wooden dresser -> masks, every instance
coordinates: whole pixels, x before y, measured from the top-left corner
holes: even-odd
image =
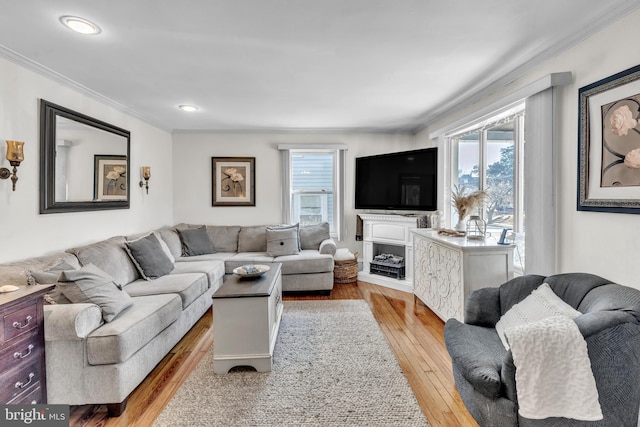
[[[16,292],[0,293],[0,403],[21,404],[46,404],[45,357],[44,340],[43,295],[55,287],[53,285],[36,285],[19,288]]]

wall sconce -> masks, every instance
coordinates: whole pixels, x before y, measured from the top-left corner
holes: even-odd
[[[139,183],[140,188],[144,187],[146,188],[146,192],[148,195],[149,189],[149,180],[151,175],[149,166],[142,166],[141,168],[142,176],[143,180],[145,181],[141,180]]]
[[[7,146],[6,159],[9,160],[11,166],[13,166],[12,174],[8,168],[0,168],[0,179],[6,179],[11,177],[12,183],[12,188],[14,192],[16,188],[16,183],[18,179],[17,174],[17,168],[24,159],[24,153],[23,148],[24,142],[6,140]]]

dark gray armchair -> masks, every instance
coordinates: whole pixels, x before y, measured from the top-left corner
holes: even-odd
[[[467,300],[465,311],[465,324],[451,318],[446,322],[444,332],[446,347],[451,357],[455,382],[464,403],[477,422],[483,427],[520,426],[592,426],[596,427],[637,426],[640,406],[640,290],[616,284],[594,275],[581,273],[569,273],[546,277],[535,275],[517,277],[496,288],[486,288],[473,292]],[[516,392],[515,367],[511,351],[506,351],[495,330],[495,325],[503,314],[546,281],[559,297],[583,314],[574,319],[586,341],[604,420],[587,422],[564,418],[528,419],[519,416]]]

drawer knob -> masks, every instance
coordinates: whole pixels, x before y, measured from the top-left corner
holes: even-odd
[[[33,320],[32,316],[27,316],[26,319],[26,323],[24,324],[22,324],[16,321],[12,324],[13,327],[17,329],[22,329],[26,327],[30,324],[31,320]]]
[[[25,354],[24,354],[20,352],[15,352],[13,356],[14,356],[14,359],[23,359],[30,355],[31,354],[33,349],[34,349],[34,345],[33,344],[29,344],[28,347],[28,352]]]
[[[32,380],[35,376],[36,375],[32,372],[30,372],[28,377],[29,377],[28,381],[25,383],[19,381],[15,383],[15,388],[19,388],[22,389],[28,386],[32,381]]]

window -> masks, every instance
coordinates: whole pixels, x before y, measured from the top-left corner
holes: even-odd
[[[298,222],[302,225],[311,225],[326,222],[330,224],[331,230],[335,230],[336,219],[334,217],[336,170],[336,158],[335,153],[311,152],[291,152],[291,186],[290,190],[291,198],[291,222]]]
[[[464,187],[470,190],[484,190],[487,194],[480,213],[487,223],[487,232],[497,235],[505,228],[513,230],[518,248],[515,257],[516,266],[524,268],[524,242],[525,238],[524,221],[524,188],[523,184],[524,164],[523,160],[524,146],[524,126],[525,120],[524,103],[478,124],[467,126],[464,131],[449,135],[452,157],[452,171],[451,182],[459,187]],[[452,224],[457,222],[457,212],[452,209]]]
[[[343,205],[342,201],[344,180],[344,153],[347,146],[339,145],[329,145],[311,146],[282,144],[278,147],[283,153],[283,216],[284,222],[290,224],[311,225],[325,222],[329,223],[332,237],[340,240],[342,234],[343,218]]]

